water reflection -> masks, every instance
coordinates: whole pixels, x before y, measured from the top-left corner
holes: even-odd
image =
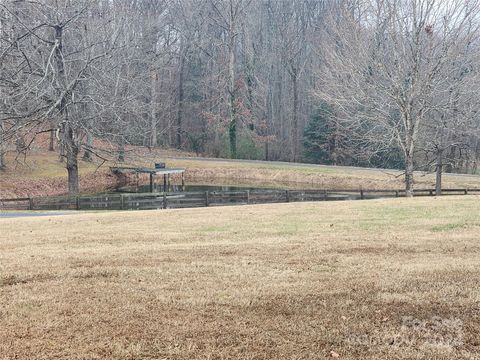
[[[241,186],[225,185],[185,185],[183,190],[181,185],[171,185],[169,190],[167,191],[172,192],[194,192],[217,191],[235,191],[258,190],[277,190],[281,188],[267,187],[262,187],[264,188],[256,187]],[[138,187],[134,186],[124,187],[117,190],[117,192],[126,193],[150,193],[150,185],[139,185]],[[164,190],[163,185],[158,184],[154,184],[153,192],[163,192]]]

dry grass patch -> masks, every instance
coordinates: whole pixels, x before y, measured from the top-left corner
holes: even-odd
[[[467,196],[428,199],[271,205],[141,212],[95,213],[43,218],[0,219],[0,359],[316,359],[326,358],[332,349],[345,359],[471,359],[480,357],[480,247],[478,240],[480,197]]]
[[[362,187],[366,189],[404,189],[403,175],[400,171],[336,166],[323,166],[290,164],[270,162],[248,162],[226,161],[186,159],[167,159],[168,163],[174,166],[184,167],[188,170],[186,174],[188,181],[196,183],[234,185],[279,187],[325,189],[358,189]],[[450,174],[444,174],[444,187],[452,187],[471,188],[480,187],[480,176],[475,177]],[[435,174],[425,174],[418,172],[416,176],[416,188],[435,188]]]

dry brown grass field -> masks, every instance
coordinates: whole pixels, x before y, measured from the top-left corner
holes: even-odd
[[[455,197],[272,205],[137,212],[86,213],[49,217],[0,219],[0,359],[320,359],[338,355],[342,359],[480,359],[480,196]]]

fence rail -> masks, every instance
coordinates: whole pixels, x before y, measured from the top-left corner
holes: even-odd
[[[346,190],[342,189],[325,189],[321,190],[261,190],[193,192],[112,194],[70,197],[66,196],[0,199],[0,210],[138,210],[219,206],[257,204],[316,201],[357,200],[405,196],[405,190],[374,189]],[[480,189],[451,188],[442,190],[442,195],[475,194],[480,194]],[[418,189],[413,193],[417,196],[435,196],[435,189]]]

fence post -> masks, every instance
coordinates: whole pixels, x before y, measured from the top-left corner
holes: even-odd
[[[30,196],[28,199],[29,203],[29,210],[33,210],[34,209],[34,205],[33,200]]]
[[[80,200],[79,196],[76,196],[75,201],[76,210],[80,210]]]
[[[464,195],[468,195],[468,189],[465,189],[464,191]]]
[[[124,194],[121,194],[120,197],[120,209],[123,210],[124,210]]]
[[[397,197],[398,199],[399,195],[399,191],[397,190],[395,190],[395,197]]]
[[[286,190],[286,202],[290,202],[290,194],[289,190]]]
[[[323,191],[323,195],[324,201],[326,201],[328,197],[327,192],[327,191],[325,188]]]
[[[167,198],[165,190],[163,193],[163,209],[167,209]]]
[[[364,190],[362,189],[360,189],[360,192],[361,200],[364,200],[365,199],[364,194]]]
[[[208,207],[209,205],[209,192],[207,191],[205,191],[205,206]]]

